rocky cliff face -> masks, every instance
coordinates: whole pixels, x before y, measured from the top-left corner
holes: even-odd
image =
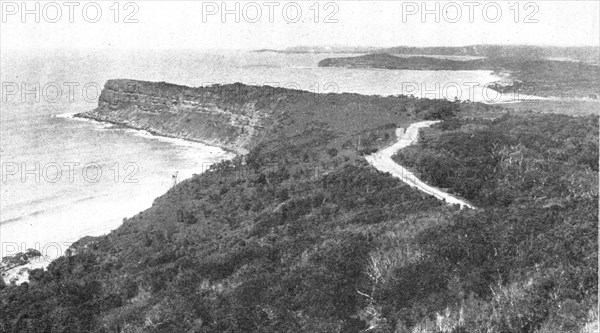
[[[186,139],[220,147],[241,154],[247,153],[248,149],[257,143],[263,135],[267,131],[277,122],[277,117],[283,113],[277,110],[286,100],[285,92],[277,88],[249,86],[238,84],[194,88],[161,82],[159,83],[130,80],[109,80],[102,91],[97,108],[91,111],[79,114],[76,116],[123,125],[133,128],[146,130],[155,134]]]

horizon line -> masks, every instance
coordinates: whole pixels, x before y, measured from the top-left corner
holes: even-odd
[[[469,44],[453,46],[454,45],[430,45],[426,46],[408,45],[380,46],[334,45],[301,45],[289,46],[280,48],[274,47],[238,48],[203,48],[181,47],[146,47],[132,48],[107,46],[87,47],[9,47],[3,46],[1,51],[28,50],[121,50],[127,51],[146,50],[157,50],[198,51],[258,51],[262,50],[285,51],[302,48],[329,48],[333,50],[342,48],[355,49],[378,49],[401,48],[459,48],[483,46],[502,46],[506,47],[510,46],[517,47],[521,46],[526,47],[545,47],[568,48],[600,48],[600,43],[595,45],[587,44],[557,45],[559,44],[531,44],[517,43],[513,44],[507,43],[508,44],[490,43],[491,44],[482,43],[480,44]]]

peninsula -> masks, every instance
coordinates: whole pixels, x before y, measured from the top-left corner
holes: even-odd
[[[236,151],[241,155],[178,184],[153,202],[152,207],[124,220],[121,226],[105,236],[83,238],[45,269],[31,270],[28,283],[6,286],[0,282],[0,330],[19,332],[354,332],[436,331],[442,324],[450,331],[476,331],[484,326],[507,332],[515,328],[582,331],[597,319],[593,315],[597,305],[598,116],[573,117],[557,114],[510,113],[498,106],[398,96],[381,97],[352,94],[321,94],[270,87],[245,86],[240,84],[193,88],[170,84],[112,79],[106,85],[96,109],[80,116],[217,145]],[[452,196],[466,200],[478,209],[459,209],[421,191],[370,165],[389,164],[393,158],[418,178]],[[377,153],[397,140],[402,131],[397,128],[409,129],[394,148]]]

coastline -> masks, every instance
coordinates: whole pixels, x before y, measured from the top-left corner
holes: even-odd
[[[96,122],[98,123],[116,125],[128,129],[130,129],[147,133],[152,136],[173,139],[181,140],[189,142],[202,144],[205,145],[222,149],[228,153],[232,153],[236,156],[243,155],[248,152],[242,149],[241,148],[239,152],[224,145],[221,145],[217,143],[208,141],[177,136],[165,133],[148,128],[138,127],[125,123],[101,118],[97,117],[91,116],[84,112],[82,113],[77,113],[73,114],[71,118],[76,119],[83,119]]]
[[[89,219],[87,223],[76,230],[70,229],[63,223],[64,219],[60,218],[60,214],[75,214],[79,216],[84,216],[90,212],[89,200],[82,206],[77,204],[69,209],[65,204],[58,209],[48,208],[45,213],[51,214],[47,224],[38,222],[31,223],[29,216],[12,218],[9,223],[2,222],[2,238],[12,244],[24,244],[13,248],[2,255],[7,261],[26,251],[25,245],[45,254],[20,265],[0,265],[0,276],[6,284],[28,282],[29,270],[47,267],[51,262],[63,256],[73,243],[84,237],[98,237],[109,233],[122,225],[124,218],[129,218],[150,207],[155,199],[165,194],[167,190],[159,192],[153,182],[148,190],[153,194],[134,199],[136,208],[130,211],[122,211],[106,219]],[[104,130],[115,125],[128,134],[148,139],[157,140],[176,146],[180,146],[194,151],[203,147],[208,147],[211,152],[207,152],[206,157],[215,156],[213,163],[234,158],[238,156],[237,152],[212,144],[169,135],[168,136],[122,124],[79,116],[79,113],[65,113],[50,116],[56,118],[94,123],[97,130]],[[114,196],[97,195],[92,196],[92,200],[99,200],[93,206],[110,207],[122,207],[121,203],[131,206],[129,194],[121,193]],[[203,169],[191,170],[180,170],[178,182],[189,179],[195,174],[203,173]],[[203,156],[199,156],[198,163],[204,162]]]

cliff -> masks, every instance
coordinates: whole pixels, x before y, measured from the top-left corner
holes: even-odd
[[[98,108],[75,116],[113,123],[137,129],[146,130],[154,134],[185,139],[204,143],[242,154],[246,153],[277,121],[278,109],[288,96],[279,88],[246,86],[241,84],[221,85],[194,88],[161,82],[147,82],[132,80],[108,80],[99,98]]]
[[[75,116],[82,117],[148,131],[154,134],[200,142],[218,147],[241,154],[245,154],[260,143],[272,140],[286,141],[316,129],[328,131],[337,136],[355,135],[365,130],[405,121],[432,107],[444,109],[452,105],[446,101],[431,101],[401,96],[382,97],[353,94],[321,94],[305,91],[265,86],[250,86],[241,84],[219,85],[194,88],[161,82],[157,83],[131,80],[108,80],[99,98],[98,108]]]

